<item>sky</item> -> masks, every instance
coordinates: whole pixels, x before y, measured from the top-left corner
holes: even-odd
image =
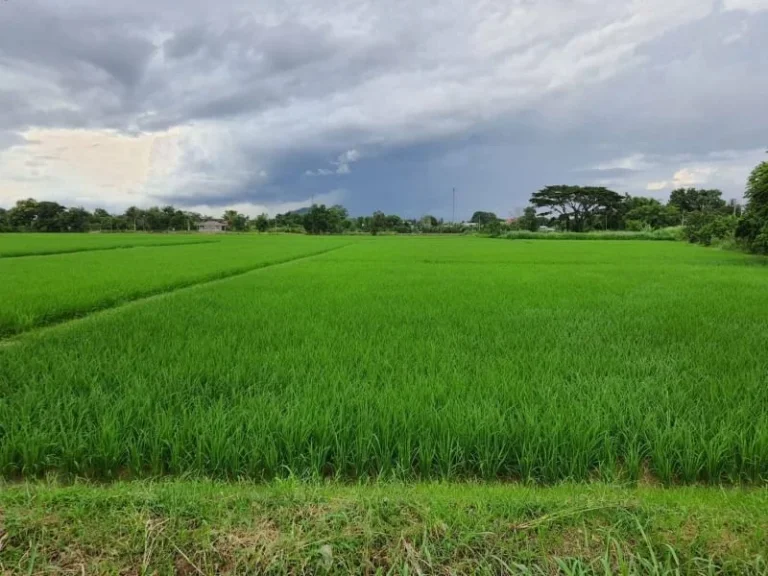
[[[467,219],[474,210],[491,210],[503,217],[519,214],[533,191],[552,184],[604,185],[618,192],[666,198],[675,186],[721,188],[725,198],[741,198],[749,171],[768,155],[768,0],[332,0],[131,0],[3,0],[0,4],[0,207],[27,197],[113,211],[167,204],[216,216],[230,207],[249,215],[283,212],[316,203],[343,203],[354,216],[380,210],[412,218],[428,214],[448,219]]]

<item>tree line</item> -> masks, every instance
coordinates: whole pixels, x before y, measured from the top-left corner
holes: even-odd
[[[672,191],[666,203],[647,197],[622,195],[603,187],[587,187],[563,185],[546,187],[531,195],[530,204],[519,222],[522,229],[535,230],[544,224],[557,229],[578,232],[601,230],[639,230],[681,226],[683,236],[691,242],[709,245],[715,242],[733,242],[752,252],[768,254],[768,162],[762,162],[750,173],[745,192],[746,206],[734,200],[725,201],[720,190],[712,189],[680,188]]]
[[[741,204],[734,200],[727,201],[722,198],[722,191],[714,189],[680,188],[672,191],[666,203],[651,197],[622,195],[603,187],[588,187],[560,185],[546,187],[532,195],[530,202],[536,217],[536,223],[533,219],[533,212],[526,214],[527,229],[533,229],[542,222],[559,230],[578,232],[606,230],[625,230],[634,231],[679,226],[692,230],[712,221],[725,219],[733,229],[743,211]]]
[[[604,187],[562,185],[548,186],[532,194],[529,204],[519,217],[502,219],[492,212],[476,211],[468,223],[449,223],[430,215],[417,219],[410,219],[378,211],[369,216],[351,217],[344,206],[317,205],[271,217],[264,213],[252,219],[231,209],[221,216],[231,231],[287,232],[320,234],[367,233],[461,233],[474,230],[494,236],[510,230],[529,230],[551,229],[575,232],[622,230],[635,231],[680,226],[685,237],[692,242],[707,244],[722,240],[731,240],[754,252],[768,253],[768,162],[763,162],[755,168],[748,179],[744,206],[734,200],[726,201],[718,189],[680,188],[672,191],[666,203],[651,197],[623,195]],[[81,207],[66,207],[55,202],[22,199],[9,209],[0,209],[0,232],[27,232],[145,231],[152,232],[196,230],[199,223],[212,217],[168,206],[143,209],[131,207],[121,214],[111,214],[102,208],[90,212]]]
[[[346,208],[340,205],[329,206],[318,205],[269,217],[266,213],[252,218],[233,210],[227,210],[218,218],[194,212],[181,210],[171,205],[144,209],[131,207],[121,214],[112,214],[100,207],[91,212],[81,207],[67,207],[53,201],[40,201],[31,198],[17,201],[10,209],[0,208],[0,232],[70,232],[117,231],[172,232],[195,231],[200,223],[206,220],[216,219],[224,221],[229,230],[241,232],[250,231],[266,232],[271,231],[316,234],[369,233],[458,232],[464,229],[461,225],[449,223],[430,215],[417,219],[408,219],[378,211],[369,216],[351,217]]]

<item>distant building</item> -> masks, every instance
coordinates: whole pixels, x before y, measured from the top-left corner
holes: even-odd
[[[202,221],[198,223],[198,231],[205,233],[217,233],[226,232],[227,228],[226,222],[222,220],[208,220]]]

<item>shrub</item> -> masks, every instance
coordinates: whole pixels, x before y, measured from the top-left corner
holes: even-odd
[[[651,231],[650,230],[640,231],[617,231],[595,232],[533,232],[521,230],[509,232],[502,237],[512,240],[529,239],[564,240],[641,240],[664,241],[676,241],[681,239],[680,232],[680,228],[675,227]]]
[[[705,245],[710,245],[714,242],[732,240],[738,224],[738,218],[732,215],[724,215],[713,212],[693,212],[688,215],[688,220],[683,230],[685,238],[692,243],[697,243]]]

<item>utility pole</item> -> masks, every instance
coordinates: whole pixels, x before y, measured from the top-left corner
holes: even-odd
[[[453,187],[452,192],[452,223],[456,224],[455,223],[455,211],[456,195],[456,191],[455,187]]]

